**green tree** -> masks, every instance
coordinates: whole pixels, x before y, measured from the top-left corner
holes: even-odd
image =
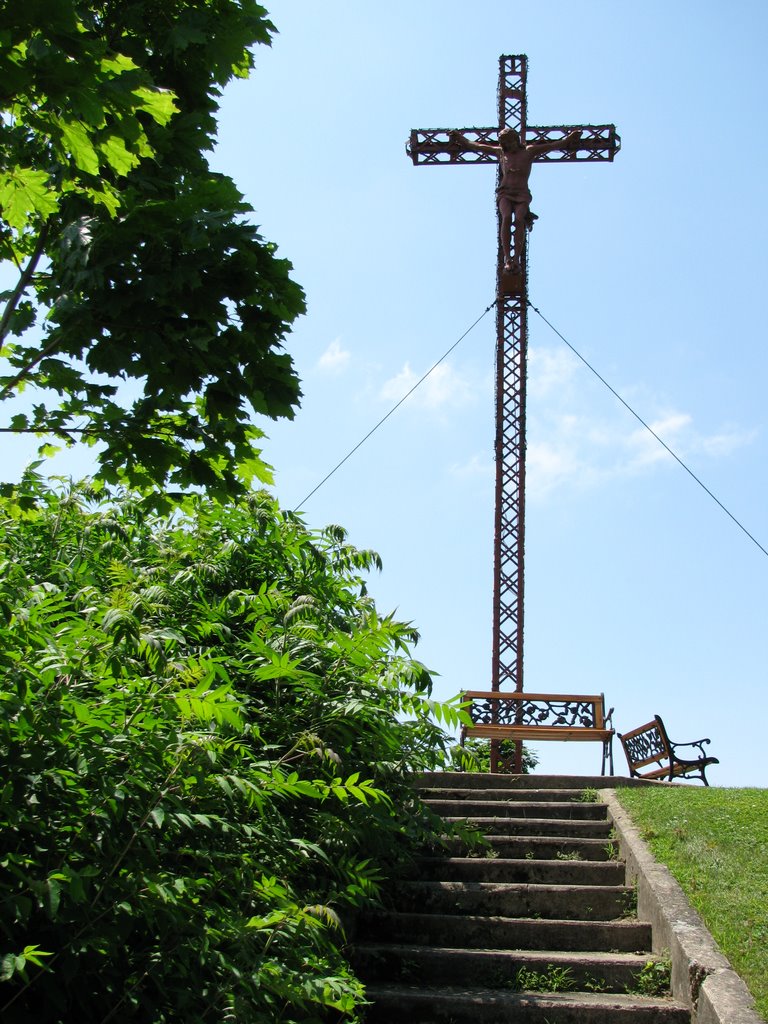
[[[456,749],[454,755],[455,759],[461,770],[487,772],[491,771],[491,745],[489,740],[471,738],[466,740],[463,749]],[[499,756],[502,762],[500,772],[509,774],[514,773],[514,761],[516,744],[514,740],[502,740],[499,744]],[[524,774],[531,774],[539,763],[539,755],[523,743],[522,758],[522,770]]]
[[[25,0],[0,11],[0,258],[16,271],[15,283],[1,295],[0,344],[11,371],[0,377],[0,398],[12,398],[25,387],[33,389],[32,409],[10,415],[2,430],[36,432],[69,444],[78,441],[97,446],[101,479],[140,488],[203,486],[218,495],[242,493],[254,478],[269,479],[256,444],[263,433],[252,424],[254,411],[272,418],[292,415],[301,394],[290,356],[281,349],[291,323],[304,309],[303,292],[289,277],[290,266],[247,220],[253,212],[228,176],[211,172],[205,155],[214,145],[219,97],[228,80],[249,74],[254,44],[269,44],[274,27],[254,0]]]
[[[5,1024],[196,1021],[299,1022],[354,1020],[364,994],[342,955],[347,912],[376,897],[380,881],[418,848],[434,820],[413,795],[409,774],[441,765],[449,742],[434,716],[455,727],[460,717],[454,705],[433,704],[429,672],[411,656],[414,629],[378,613],[365,589],[365,574],[379,563],[375,553],[353,549],[338,526],[312,533],[263,492],[226,505],[195,497],[172,516],[148,517],[131,495],[106,499],[82,487],[56,494],[29,474],[14,495],[0,499],[0,985],[0,1016]]]

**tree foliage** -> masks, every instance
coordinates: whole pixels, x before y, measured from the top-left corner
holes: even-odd
[[[254,44],[268,44],[274,28],[262,7],[249,0],[25,0],[0,11],[0,258],[16,270],[15,283],[1,295],[0,344],[12,371],[0,379],[1,397],[14,397],[25,386],[33,388],[32,401],[2,425],[4,430],[32,431],[98,446],[99,472],[105,481],[139,487],[204,485],[214,494],[242,493],[254,478],[269,477],[254,445],[263,434],[252,425],[253,411],[272,417],[291,416],[301,394],[290,356],[281,349],[290,324],[304,309],[303,292],[289,277],[290,266],[246,219],[253,212],[229,177],[210,171],[206,154],[214,145],[219,96],[227,81],[250,73]]]
[[[148,516],[132,495],[102,497],[83,485],[54,492],[29,473],[12,496],[0,499],[0,950],[0,1014],[4,1022],[211,1021],[353,1021],[364,994],[341,954],[345,913],[376,896],[380,879],[422,839],[427,821],[406,780],[409,772],[438,765],[448,742],[434,718],[456,725],[456,706],[432,703],[429,672],[410,655],[414,629],[377,612],[365,589],[364,574],[379,563],[376,554],[351,547],[337,526],[313,534],[263,492],[227,505],[193,497],[171,517]]]
[[[458,762],[460,770],[464,770],[484,773],[491,771],[491,745],[490,740],[471,738],[466,740],[463,749],[455,751],[454,755]],[[498,754],[502,764],[495,769],[503,774],[515,774],[515,761],[516,741],[507,739],[500,741]],[[539,763],[539,754],[523,743],[522,756],[522,770],[524,774],[531,774]]]

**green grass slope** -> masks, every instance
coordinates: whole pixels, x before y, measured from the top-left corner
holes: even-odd
[[[667,865],[704,921],[724,953],[749,987],[761,1015],[768,1020],[768,789],[726,789],[682,787],[671,789],[626,789],[617,791],[620,801],[633,818],[657,859]]]

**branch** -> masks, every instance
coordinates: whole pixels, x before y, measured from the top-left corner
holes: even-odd
[[[97,427],[80,428],[59,426],[48,426],[43,424],[33,427],[0,427],[0,433],[29,434],[40,436],[44,434],[49,433],[56,435],[62,435],[68,438],[72,434],[88,435],[98,433]]]
[[[0,392],[0,401],[3,401],[15,387],[19,383],[26,378],[39,363],[56,348],[59,343],[59,338],[54,338],[32,361],[24,366],[17,374]]]
[[[24,292],[29,285],[38,263],[43,254],[48,235],[49,223],[45,222],[41,230],[36,247],[25,269],[21,272],[19,280],[10,298],[7,303],[0,322],[0,345],[4,341],[7,331],[9,320]]]
[[[7,333],[10,320],[23,295],[30,283],[45,249],[49,231],[49,222],[45,222],[41,229],[35,249],[28,262],[26,267],[22,272],[10,298],[7,302],[0,323],[0,346],[4,341]],[[0,392],[0,401],[4,400],[8,395],[56,345],[55,341],[47,346],[31,363],[22,368],[19,372]]]

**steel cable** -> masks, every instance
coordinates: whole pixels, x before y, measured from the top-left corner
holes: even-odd
[[[528,299],[528,304],[547,325],[614,396],[677,462],[736,525],[760,550],[764,555],[768,556],[768,551],[687,465],[652,428],[577,350],[551,322]]]
[[[495,299],[451,346],[386,414],[371,429],[295,507],[293,511],[298,511],[336,472],[376,431],[415,391],[481,321],[496,304]]]

